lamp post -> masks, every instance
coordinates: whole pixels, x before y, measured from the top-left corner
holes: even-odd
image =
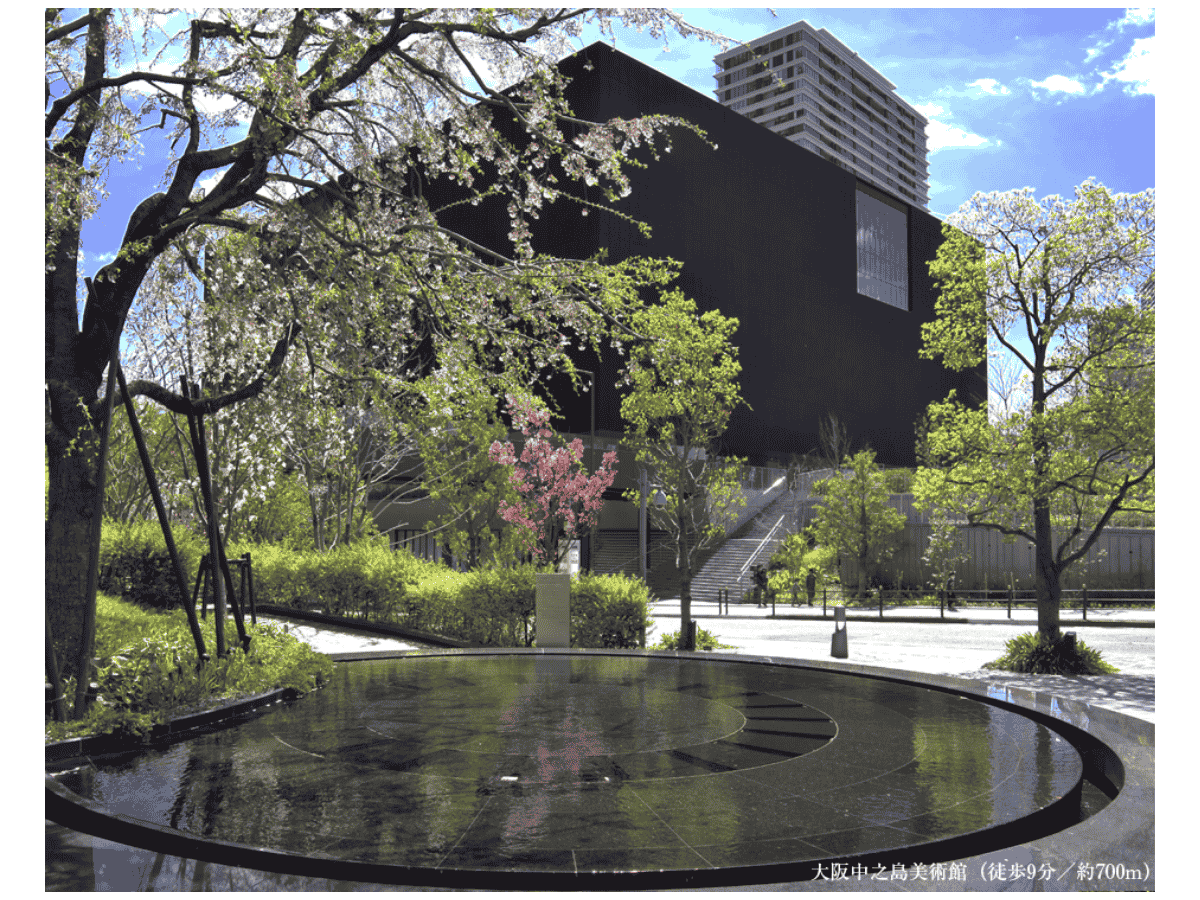
[[[581,373],[589,376],[590,388],[590,437],[587,466],[589,474],[595,471],[595,398],[596,376],[595,372],[582,369],[576,369]],[[590,574],[593,570],[593,554],[596,542],[595,537],[598,526],[598,516],[597,521],[592,524],[587,539],[586,566],[581,567]]]

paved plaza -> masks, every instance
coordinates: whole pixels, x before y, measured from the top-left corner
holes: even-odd
[[[984,670],[982,666],[1002,655],[1007,641],[1036,629],[1036,612],[1031,608],[1015,609],[1010,620],[1005,608],[963,608],[942,618],[939,609],[886,609],[881,622],[877,610],[851,609],[847,626],[848,663],[927,674],[947,675],[999,682],[1089,702],[1155,722],[1155,627],[1155,610],[1146,608],[1089,610],[1087,623],[1076,610],[1063,611],[1060,625],[1120,670],[1119,675],[1079,677],[1022,675]],[[814,607],[777,604],[774,617],[769,606],[760,608],[753,604],[732,604],[728,614],[719,614],[715,603],[692,603],[692,616],[701,628],[735,649],[722,651],[765,657],[832,662],[831,641],[834,625],[832,606],[824,619],[819,603]],[[656,627],[646,642],[651,645],[663,634],[679,630],[679,600],[664,600],[653,604],[652,617]]]

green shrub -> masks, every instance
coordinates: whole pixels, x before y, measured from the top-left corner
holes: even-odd
[[[697,628],[696,643],[696,651],[710,651],[718,649],[736,649],[733,645],[722,644],[709,632],[703,629]],[[680,632],[676,631],[662,636],[650,649],[659,650],[678,650],[680,646]]]
[[[104,521],[101,537],[99,590],[148,608],[179,609],[178,588],[164,537],[157,521],[142,520],[128,523]],[[189,591],[199,563],[207,549],[204,539],[186,527],[174,527],[172,533],[183,567]]]
[[[536,603],[536,567],[523,566],[519,568],[480,570],[466,574],[459,585],[457,603],[464,618],[464,639],[485,646],[531,646],[533,639],[533,621]]]
[[[466,576],[444,566],[433,566],[428,573],[423,574],[419,582],[409,587],[401,604],[390,620],[397,624],[423,631],[464,640],[458,636],[470,630],[470,617],[459,603],[461,586]]]
[[[319,610],[331,614],[389,620],[404,616],[406,594],[426,576],[444,568],[417,559],[407,550],[391,551],[381,541],[371,540],[338,547],[324,553],[313,550],[298,552],[271,545],[245,545],[237,547],[235,553],[251,552],[257,601],[298,609]]]
[[[647,585],[641,579],[623,575],[601,575],[581,574],[571,580],[571,646],[586,648],[617,648],[632,649],[644,646],[646,628],[650,623],[648,608],[649,597]]]
[[[251,552],[256,603],[266,603],[296,609],[308,609],[313,607],[305,565],[307,553],[292,551],[276,545],[258,545],[251,548],[239,547],[242,553]]]
[[[1005,656],[985,664],[984,668],[1034,674],[1085,675],[1116,674],[1119,670],[1102,659],[1098,651],[1088,647],[1080,640],[1075,641],[1073,649],[1064,635],[1053,641],[1040,632],[1021,635],[1007,642]]]
[[[381,540],[363,540],[325,552],[297,551],[274,545],[237,544],[226,549],[230,560],[251,552],[256,602],[395,624],[484,646],[528,646],[532,645],[537,570],[531,566],[460,573],[442,565],[415,558],[408,550],[391,551]],[[625,576],[595,576],[585,574],[571,580],[571,646],[594,648],[635,648],[643,645],[648,620],[648,591],[643,581]],[[162,567],[166,554],[157,524],[144,522],[127,525],[106,524],[101,564],[109,573],[103,588],[148,606],[175,607],[176,588],[169,567]],[[188,578],[193,579],[207,544],[189,533],[184,561]]]

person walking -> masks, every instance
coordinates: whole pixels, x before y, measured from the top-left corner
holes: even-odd
[[[755,586],[755,597],[759,608],[766,606],[767,585],[767,577],[765,569],[760,565],[754,566],[754,573],[753,578]]]

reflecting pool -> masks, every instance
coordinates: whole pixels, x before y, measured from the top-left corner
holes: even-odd
[[[1038,831],[1044,834],[1078,820],[1082,765],[1078,751],[1055,731],[1011,708],[948,692],[862,676],[760,662],[640,655],[447,652],[340,664],[329,687],[230,728],[127,758],[98,759],[60,778],[68,788],[115,813],[192,837],[289,855],[277,871],[296,871],[293,856],[322,861],[330,877],[417,884],[473,873],[504,873],[669,872],[684,874],[761,866],[793,879],[830,860],[875,864],[930,862],[999,848]]]

